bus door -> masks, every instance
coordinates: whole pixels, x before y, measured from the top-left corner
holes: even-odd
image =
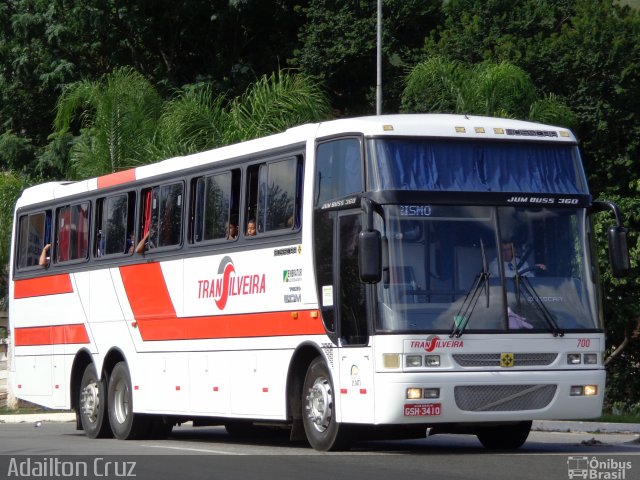
[[[362,216],[361,209],[356,210],[323,212],[316,214],[316,257],[321,310],[327,330],[332,331],[334,340],[339,346],[339,379],[334,377],[334,386],[341,405],[342,421],[347,422],[370,421],[373,417],[373,402],[370,397],[373,393],[373,360],[369,343],[367,315],[366,285],[360,281],[358,266],[358,235],[362,228]]]

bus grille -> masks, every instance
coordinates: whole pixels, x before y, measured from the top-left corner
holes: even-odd
[[[463,367],[501,367],[500,359],[501,353],[484,353],[482,354],[454,354],[453,358],[456,363]],[[514,353],[514,366],[543,366],[550,365],[557,359],[558,353]]]
[[[552,400],[557,389],[557,385],[541,384],[539,385],[485,385],[459,386],[455,387],[455,399],[457,407],[465,411],[517,411],[541,409],[547,406]]]

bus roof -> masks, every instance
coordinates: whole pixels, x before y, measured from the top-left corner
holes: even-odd
[[[368,137],[397,136],[416,136],[442,138],[493,139],[507,141],[551,141],[565,143],[576,143],[575,137],[568,129],[512,119],[448,114],[397,114],[339,119],[293,127],[284,132],[181,157],[176,157],[91,179],[73,182],[50,182],[26,189],[16,204],[16,208],[57,198],[62,198],[81,193],[165,174],[172,171],[188,169],[231,158],[239,157],[340,134],[361,134]]]

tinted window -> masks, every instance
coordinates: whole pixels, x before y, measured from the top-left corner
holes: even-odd
[[[40,255],[45,244],[50,243],[50,233],[51,213],[43,211],[27,215],[21,216],[19,220],[18,233],[17,258],[17,267],[20,269],[34,266],[38,266]]]
[[[64,206],[57,209],[56,214],[56,257],[58,262],[63,262],[73,260],[88,258],[89,222],[89,202]]]
[[[362,191],[362,174],[360,141],[355,138],[326,142],[318,145],[317,150],[315,181],[315,206],[330,199],[342,197]]]

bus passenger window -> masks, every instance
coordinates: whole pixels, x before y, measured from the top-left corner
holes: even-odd
[[[41,254],[46,245],[51,244],[51,211],[44,211],[20,216],[18,223],[17,262],[17,268],[20,269],[38,266]]]
[[[88,258],[89,230],[89,202],[84,203],[64,206],[57,209],[56,216],[56,256],[57,262],[64,262],[68,261]]]
[[[192,242],[197,243],[202,241],[223,239],[234,240],[237,236],[238,219],[239,213],[240,169],[199,178],[192,183],[192,191],[194,196],[192,217],[194,224],[192,230]]]
[[[274,231],[296,229],[300,227],[301,196],[302,188],[302,164],[301,157],[289,157],[289,158],[261,164],[250,167],[248,173],[248,186],[245,236],[250,236],[248,228],[249,220],[255,220],[256,234]]]
[[[132,253],[134,248],[134,221],[135,193],[129,192],[120,194],[110,197],[98,199],[96,211],[96,226],[94,251],[94,255],[99,257],[107,255]]]
[[[183,183],[178,183],[164,185],[143,190],[141,197],[142,205],[142,217],[140,221],[142,236],[135,250],[139,253],[148,249],[180,245],[181,241],[182,223],[183,189]]]
[[[362,167],[360,141],[356,138],[349,138],[322,143],[317,146],[315,181],[315,206],[319,206],[325,201],[346,196],[350,194],[360,193],[362,189]]]

